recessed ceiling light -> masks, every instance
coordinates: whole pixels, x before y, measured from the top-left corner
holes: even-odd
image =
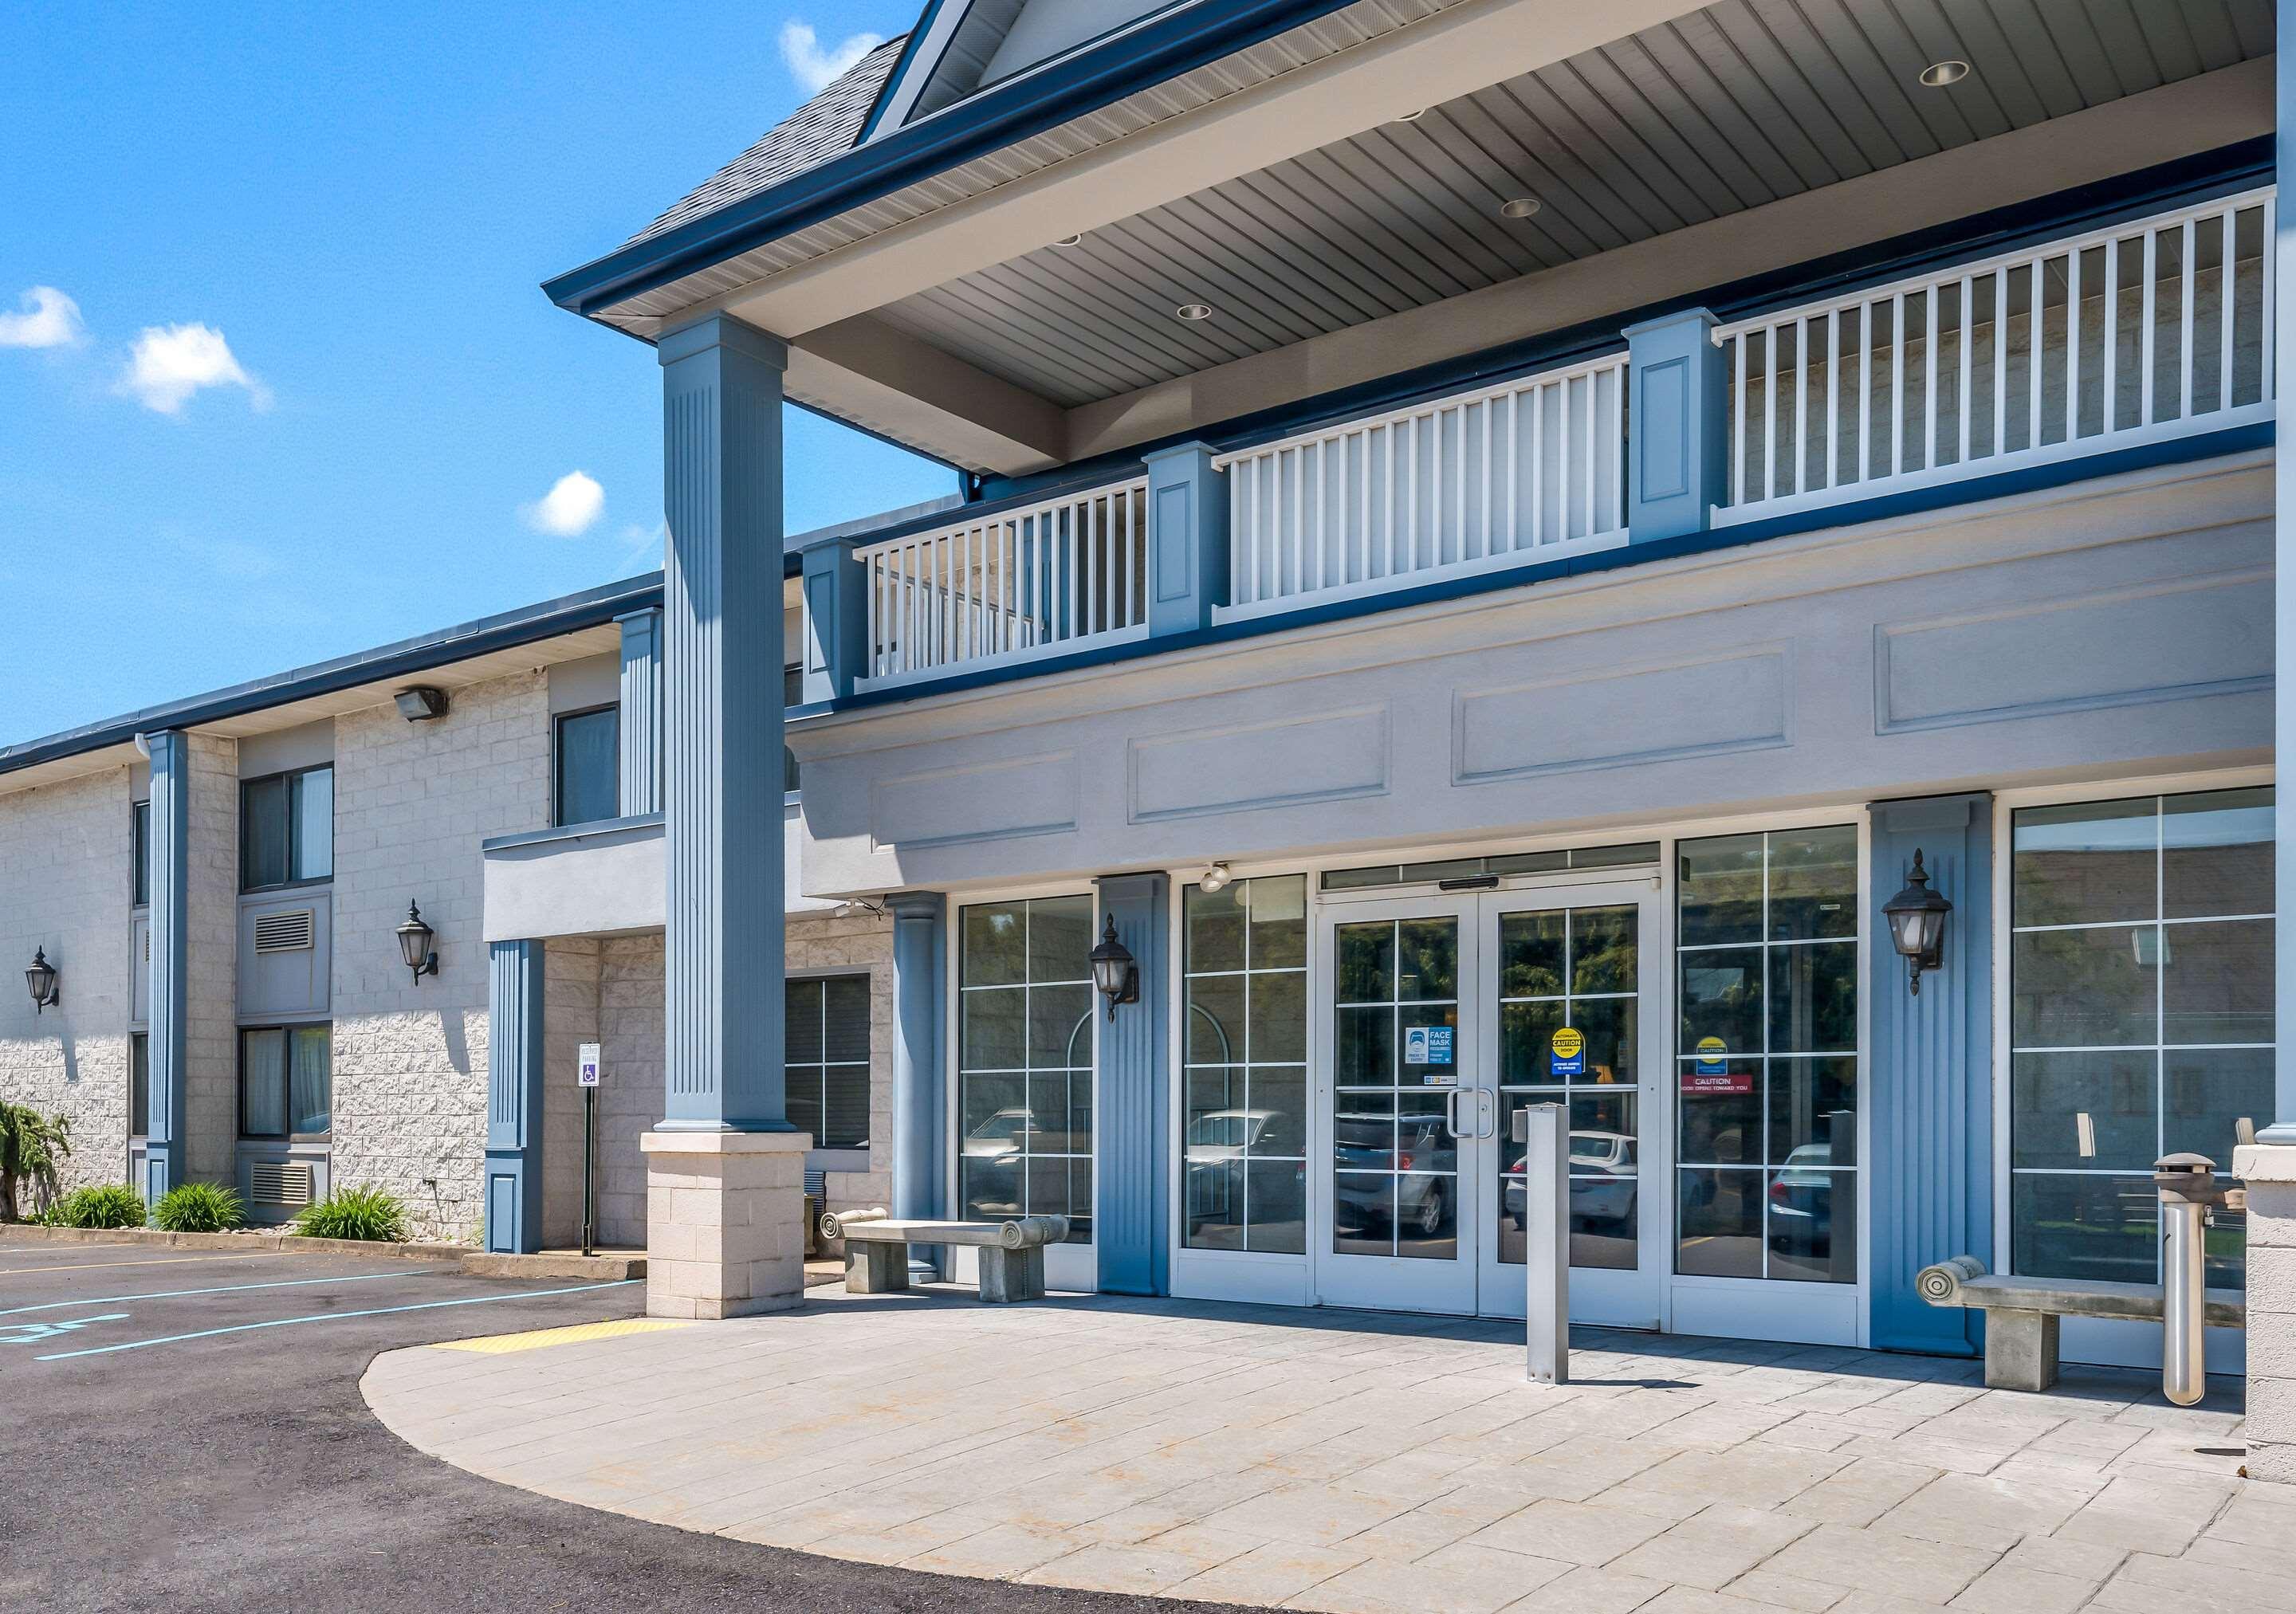
[[[1214,312],[1210,306],[1199,302],[1183,304],[1175,309],[1176,316],[1183,321],[1193,323],[1209,319]]]
[[[1972,70],[1969,62],[1958,60],[1945,60],[1930,64],[1919,74],[1919,81],[1926,87],[1945,87],[1958,83],[1968,76]]]
[[[1530,217],[1541,211],[1543,203],[1536,198],[1523,197],[1505,201],[1498,209],[1501,216],[1510,219],[1522,219]]]
[[[1430,109],[1423,107],[1420,109],[1402,114],[1398,120],[1407,123],[1414,123],[1423,118]]]
[[[1076,233],[1059,239],[1051,244],[1057,247],[1069,248],[1080,244],[1081,233]]]

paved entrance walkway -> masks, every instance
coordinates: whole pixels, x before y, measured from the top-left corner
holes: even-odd
[[[362,1384],[370,1407],[407,1441],[475,1473],[572,1502],[726,1536],[951,1574],[1332,1610],[1554,1610],[1556,1614],[1748,1614],[1749,1605],[1837,1614],[1948,1607],[1988,1614],[2071,1614],[2072,1610],[2296,1610],[2296,1489],[2240,1480],[2236,1384],[2193,1410],[2169,1407],[2147,1375],[2077,1369],[2047,1397],[1983,1390],[1973,1364],[1824,1349],[1585,1331],[1573,1361],[1580,1381],[1560,1390],[1524,1383],[1518,1326],[1095,1298],[992,1310],[953,1293],[863,1298],[816,1290],[800,1313],[493,1351],[426,1347],[378,1356]]]

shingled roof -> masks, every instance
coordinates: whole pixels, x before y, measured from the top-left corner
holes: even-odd
[[[756,194],[851,150],[897,62],[905,37],[897,37],[878,46],[700,186],[663,212],[624,245],[643,242]]]

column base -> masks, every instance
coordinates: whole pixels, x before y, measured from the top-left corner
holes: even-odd
[[[713,1320],[791,1309],[802,1303],[804,1290],[804,1160],[812,1141],[805,1133],[655,1132],[642,1135],[639,1148],[647,1159],[647,1313],[650,1316]]]
[[[2247,1192],[2246,1275],[2246,1473],[2256,1479],[2296,1485],[2296,1145],[2261,1142],[2235,1149],[2232,1173],[2245,1183]]]

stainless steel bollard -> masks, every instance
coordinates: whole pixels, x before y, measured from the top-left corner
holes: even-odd
[[[1524,1161],[1527,1377],[1534,1382],[1561,1384],[1569,1382],[1569,1196],[1567,1110],[1562,1104],[1547,1103],[1516,1110],[1513,1118],[1513,1138],[1527,1145]]]
[[[2155,1169],[2162,1243],[2163,1317],[2162,1379],[2164,1396],[2176,1405],[2193,1405],[2205,1397],[2204,1335],[2205,1331],[2204,1222],[2209,1209],[2223,1197],[2213,1174],[2213,1160],[2195,1153],[2175,1153],[2157,1160]]]

